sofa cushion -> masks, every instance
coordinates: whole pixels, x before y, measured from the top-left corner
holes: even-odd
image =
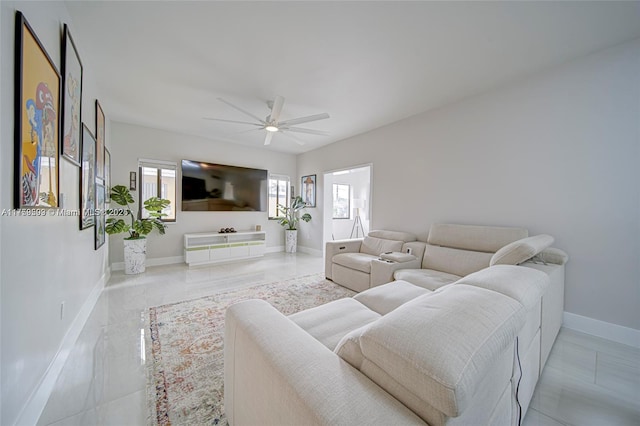
[[[374,230],[368,233],[369,236],[384,239],[393,240],[397,240],[405,242],[411,242],[416,241],[417,237],[413,234],[405,232],[394,231],[378,230]]]
[[[403,245],[403,241],[392,240],[366,236],[363,241],[360,250],[361,253],[365,253],[370,255],[377,256],[384,252],[388,252],[401,251]]]
[[[456,281],[461,278],[460,276],[430,269],[401,269],[394,272],[394,279],[407,281],[412,284],[432,291]]]
[[[367,273],[370,273],[371,269],[371,262],[373,259],[377,259],[377,256],[372,255],[363,253],[341,253],[333,256],[333,263],[352,269]]]
[[[520,303],[505,295],[478,287],[456,284],[406,303],[368,326],[359,339],[363,357],[361,371],[375,381],[367,372],[368,368],[379,368],[411,394],[451,417],[459,416],[471,402],[486,372],[495,360],[500,355],[512,344],[526,317],[526,311]],[[377,384],[389,391],[383,382]],[[404,403],[401,396],[396,395],[400,401]]]
[[[490,261],[491,266],[500,264],[513,265],[517,265],[530,259],[551,245],[554,241],[554,237],[544,234],[521,239],[506,245],[497,251],[492,257]]]
[[[432,269],[443,272],[460,276],[464,276],[488,267],[493,253],[457,249],[445,247],[434,246],[428,244],[426,247],[422,267],[426,269]]]
[[[448,224],[432,224],[429,233],[427,241],[429,244],[460,249],[494,253],[505,245],[528,236],[528,230],[521,228],[468,225]]]
[[[351,298],[344,298],[313,308],[305,310],[289,316],[290,319],[332,351],[343,337],[353,330],[370,323],[380,318],[380,315],[369,309],[359,302]]]
[[[417,286],[405,281],[399,280],[369,289],[354,296],[353,298],[367,307],[381,315],[385,315],[405,303],[429,292],[427,289]]]

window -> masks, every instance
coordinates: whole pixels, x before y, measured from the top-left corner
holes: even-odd
[[[350,219],[350,185],[344,184],[333,184],[333,219]]]
[[[160,161],[161,160],[139,160],[139,169],[140,183],[139,200],[140,206],[143,206],[144,201],[152,197],[164,198],[170,200],[170,205],[161,212],[167,215],[161,219],[166,222],[176,222],[177,201],[176,192],[176,172],[177,168],[176,163]],[[149,218],[149,212],[142,207],[140,213],[142,218]]]
[[[277,208],[278,204],[288,207],[290,204],[290,179],[288,176],[271,174],[269,178],[269,218],[274,219],[283,215]]]

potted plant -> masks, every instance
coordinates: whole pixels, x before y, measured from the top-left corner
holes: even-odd
[[[278,203],[277,209],[284,215],[277,218],[278,223],[285,228],[285,251],[289,253],[295,253],[297,249],[297,226],[300,220],[307,222],[309,222],[312,218],[309,213],[305,213],[300,216],[298,214],[299,212],[307,207],[305,203],[299,195],[292,200],[290,208],[279,204]]]
[[[111,235],[121,233],[128,232],[129,236],[124,238],[124,248],[125,274],[137,274],[145,271],[146,249],[146,236],[156,228],[160,234],[165,234],[166,224],[160,219],[167,215],[162,213],[163,209],[170,205],[170,201],[156,197],[152,197],[143,202],[143,208],[149,212],[149,218],[140,218],[132,212],[131,206],[135,201],[128,188],[122,185],[115,185],[110,192],[111,200],[125,208],[118,211],[111,211],[118,214],[106,219],[106,232]],[[129,216],[129,223],[121,216]]]

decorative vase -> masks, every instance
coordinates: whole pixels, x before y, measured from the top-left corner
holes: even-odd
[[[145,272],[146,250],[146,241],[145,237],[140,239],[124,239],[124,250],[125,274],[137,274]]]
[[[297,230],[285,230],[285,251],[288,253],[296,253],[297,247]]]

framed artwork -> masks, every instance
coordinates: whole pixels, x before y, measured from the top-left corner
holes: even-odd
[[[81,142],[82,152],[80,182],[80,229],[82,230],[90,227],[95,224],[95,218],[94,214],[96,207],[95,195],[96,173],[96,140],[86,125],[82,124],[82,137]]]
[[[56,67],[22,13],[16,12],[15,84],[14,185],[14,203],[16,208],[41,207],[57,208],[59,204],[58,194],[59,171],[60,103],[61,77]]]
[[[98,100],[96,100],[96,143],[97,141],[96,150],[96,177],[100,179],[105,179],[104,170],[105,170],[104,166],[105,134],[105,117],[102,109],[100,104]]]
[[[110,197],[111,185],[111,166],[110,153],[105,146],[105,162],[104,160],[105,168],[105,177],[104,181],[105,189],[105,203],[110,203],[111,199]]]
[[[301,196],[307,207],[316,207],[316,175],[309,175],[307,176],[303,176],[301,180]]]
[[[105,202],[105,186],[98,181],[97,180],[95,187],[96,200],[95,223],[95,250],[99,249],[105,242],[105,229],[106,225]]]
[[[64,35],[62,47],[63,57],[62,64],[63,94],[62,98],[63,102],[62,128],[63,132],[61,152],[63,156],[75,165],[80,166],[81,156],[81,149],[80,145],[82,81],[83,67],[73,39],[66,24],[64,26]]]
[[[133,191],[137,190],[136,189],[136,172],[132,171],[130,173],[130,184],[129,189]]]

